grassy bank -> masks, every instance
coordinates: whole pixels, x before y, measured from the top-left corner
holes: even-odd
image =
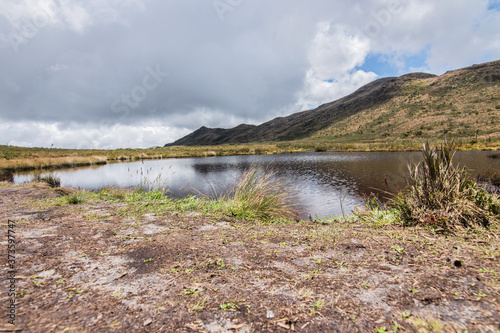
[[[279,154],[306,151],[417,151],[421,149],[424,139],[365,140],[347,137],[341,138],[318,137],[313,139],[306,139],[294,141],[262,143],[238,144],[231,144],[215,146],[187,146],[163,147],[144,149],[117,149],[111,150],[30,148],[0,145],[0,179],[6,179],[8,172],[65,168],[98,165],[115,162],[154,159],[222,156],[245,155]],[[466,139],[459,139],[455,141],[457,150],[500,150],[500,141],[485,139],[472,140]],[[440,142],[440,140],[427,140],[432,144]]]
[[[490,193],[471,178],[466,169],[460,168],[453,163],[453,158],[456,151],[454,143],[445,143],[440,146],[431,146],[427,143],[422,151],[423,162],[409,166],[410,174],[407,180],[407,187],[393,197],[382,210],[382,205],[376,197],[367,199],[365,210],[359,210],[350,216],[336,217],[319,222],[330,222],[337,219],[346,222],[354,220],[378,226],[386,224],[398,225],[403,227],[419,225],[453,233],[457,229],[497,228],[500,224],[500,200],[497,194]],[[98,193],[81,191],[79,195],[67,197],[68,203],[75,203],[92,198],[111,200],[123,200],[130,203],[137,202],[139,206],[151,212],[194,211],[211,216],[226,216],[244,220],[271,222],[276,221],[299,221],[299,208],[295,201],[296,194],[292,188],[287,187],[287,180],[277,177],[275,172],[268,166],[255,165],[240,176],[226,192],[219,195],[214,192],[212,197],[207,196],[201,197],[189,196],[182,199],[171,198],[161,189],[139,188],[134,191],[114,188],[107,188]],[[59,187],[59,180],[49,176],[35,178],[35,181],[48,183],[51,187]]]
[[[38,148],[30,148],[0,145],[0,170],[11,171],[20,171],[41,169],[62,168],[97,165],[116,162],[154,159],[177,158],[205,157],[220,156],[245,155],[276,154],[286,153],[296,151],[305,150],[297,147],[287,149],[279,147],[275,144],[252,144],[209,146],[185,147],[164,147],[145,149],[122,149],[106,150],[84,149],[60,149]]]
[[[216,193],[212,196],[190,196],[180,199],[169,197],[167,192],[161,188],[151,189],[147,185],[133,190],[112,187],[96,192],[83,190],[79,191],[68,189],[60,189],[60,193],[65,195],[57,200],[57,205],[68,204],[76,204],[91,200],[103,200],[109,202],[126,202],[134,206],[138,210],[144,210],[150,213],[176,213],[192,211],[206,215],[219,217],[224,216],[253,221],[263,221],[269,223],[279,221],[292,221],[297,220],[298,212],[293,189],[286,187],[286,181],[277,177],[275,172],[269,166],[265,167],[258,165],[254,165],[240,176],[226,192],[220,195]],[[54,188],[59,188],[61,182],[55,176],[37,176],[30,184],[40,184]]]

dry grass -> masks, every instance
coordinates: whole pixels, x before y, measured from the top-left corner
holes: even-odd
[[[61,168],[68,168],[73,167],[106,164],[106,158],[102,156],[93,156],[85,157],[72,156],[68,157],[43,157],[16,159],[0,159],[0,169],[7,170],[34,170],[38,169]]]

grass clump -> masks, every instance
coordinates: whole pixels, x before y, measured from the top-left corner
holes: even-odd
[[[476,182],[472,180],[466,169],[455,166],[452,161],[455,153],[453,142],[446,142],[440,147],[431,148],[428,143],[424,144],[423,152],[424,162],[409,166],[410,175],[407,179],[407,187],[392,200],[392,205],[398,209],[404,225],[408,226],[420,224],[447,229],[453,229],[459,226],[470,228],[478,226],[487,227],[494,223],[498,223],[500,219],[500,203],[497,196],[489,194],[485,189],[479,187]]]
[[[47,175],[43,175],[37,174],[33,179],[33,181],[46,183],[52,188],[56,188],[61,186],[61,183],[60,178],[57,177],[51,174]]]
[[[82,196],[77,194],[73,194],[73,195],[66,196],[65,199],[68,203],[69,204],[74,205],[82,203],[84,203],[86,200],[87,199]]]
[[[240,177],[228,190],[220,200],[230,203],[230,209],[231,214],[239,218],[253,219],[254,218],[266,220],[271,219],[291,219],[295,217],[294,209],[295,207],[294,200],[295,196],[291,188],[286,187],[286,181],[279,177],[276,177],[276,172],[269,169],[269,166],[265,167],[253,165],[250,169],[244,172]]]

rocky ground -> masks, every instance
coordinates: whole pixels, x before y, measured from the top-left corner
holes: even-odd
[[[207,217],[195,212],[143,212],[126,202],[111,202],[95,199],[73,204],[60,199],[73,190],[51,189],[45,186],[16,186],[4,184],[0,187],[0,206],[2,261],[2,317],[0,331],[47,332],[387,332],[500,332],[500,270],[498,230],[455,234],[438,234],[430,230],[389,225],[377,227],[358,222],[325,224],[308,221],[291,224],[266,224],[222,218]],[[15,231],[15,264],[16,314],[14,327],[8,323],[9,285],[10,268],[7,259],[9,221]]]

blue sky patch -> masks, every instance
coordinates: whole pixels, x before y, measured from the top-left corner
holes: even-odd
[[[388,62],[386,57],[380,54],[375,54],[371,53],[366,58],[364,63],[361,67],[357,68],[367,72],[374,72],[380,77],[384,77],[397,76],[397,69],[392,65]]]
[[[488,10],[493,10],[500,11],[500,1],[496,0],[490,0],[488,4]]]
[[[415,68],[421,68],[426,66],[427,53],[429,48],[426,48],[416,55],[404,57],[399,57],[398,62],[403,62],[403,67],[399,67],[397,62],[384,54],[369,54],[365,60],[364,64],[357,68],[368,72],[371,71],[376,73],[379,78],[386,77],[392,77],[416,71]]]

